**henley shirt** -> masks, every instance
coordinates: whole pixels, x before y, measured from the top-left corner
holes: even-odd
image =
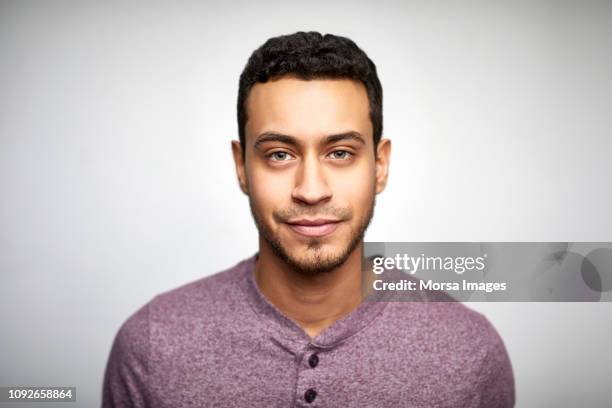
[[[332,407],[417,407],[490,408],[514,406],[515,393],[512,367],[502,339],[486,317],[458,302],[394,301],[391,296],[385,300],[363,301],[351,312],[312,338],[299,326],[268,301],[258,288],[254,275],[257,253],[228,269],[156,296],[127,319],[117,332],[107,363],[103,386],[103,407],[153,407],[166,408],[201,407]]]

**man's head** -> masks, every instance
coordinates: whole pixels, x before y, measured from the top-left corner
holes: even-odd
[[[382,138],[382,90],[373,62],[350,39],[326,34],[298,32],[294,34],[270,39],[252,54],[240,78],[238,101],[238,121],[240,142],[232,141],[232,148],[241,190],[249,196],[250,207],[264,245],[268,245],[277,256],[290,266],[304,274],[329,271],[343,264],[361,241],[373,214],[376,194],[382,191],[386,184],[391,141]]]

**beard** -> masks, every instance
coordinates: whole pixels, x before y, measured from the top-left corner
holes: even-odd
[[[366,214],[355,227],[350,226],[350,236],[345,245],[338,253],[326,253],[323,249],[322,239],[315,237],[310,238],[307,244],[306,255],[299,258],[292,255],[282,243],[278,235],[273,232],[255,210],[251,197],[249,195],[249,204],[252,215],[260,235],[270,246],[274,254],[288,266],[299,273],[310,276],[332,271],[342,265],[361,242],[373,216],[376,202],[376,194],[374,193]],[[324,212],[309,207],[304,209],[284,210],[272,213],[276,222],[281,223],[293,217],[301,215],[325,215],[331,215],[343,221],[351,218],[351,211],[347,209],[331,208]]]

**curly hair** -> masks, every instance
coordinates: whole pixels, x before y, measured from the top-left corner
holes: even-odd
[[[350,38],[328,34],[323,35],[316,31],[301,32],[270,38],[252,53],[240,76],[237,106],[237,115],[240,141],[244,156],[245,148],[245,126],[248,119],[246,109],[246,101],[251,88],[257,83],[264,83],[271,79],[286,75],[293,75],[305,80],[324,78],[340,79],[345,78],[359,81],[365,85],[369,101],[370,120],[372,121],[374,146],[376,147],[382,135],[382,87],[377,74],[375,65],[366,54]]]

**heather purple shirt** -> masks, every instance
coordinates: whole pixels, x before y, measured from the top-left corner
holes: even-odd
[[[485,317],[457,302],[422,302],[364,301],[352,312],[323,331],[313,339],[267,300],[259,290],[253,276],[256,254],[228,269],[157,296],[137,311],[121,326],[114,341],[106,369],[103,388],[103,407],[156,407],[160,408],[205,407],[397,407],[513,407],[515,399],[513,372],[504,344],[494,328]]]

